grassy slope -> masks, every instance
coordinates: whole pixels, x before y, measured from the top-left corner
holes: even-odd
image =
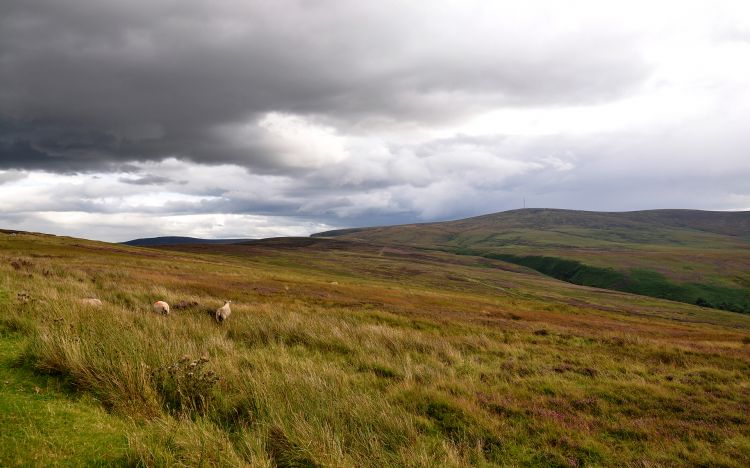
[[[151,250],[35,235],[0,236],[0,374],[11,383],[2,387],[5,404],[0,464],[97,463],[147,464],[419,466],[478,464],[621,465],[630,464],[720,464],[740,467],[750,463],[750,383],[750,317],[559,282],[498,261],[323,240],[279,240],[243,246],[183,246],[170,250]],[[201,305],[163,317],[149,312],[149,303],[162,298],[172,303],[192,299]],[[217,327],[208,312],[226,298],[235,300],[234,314],[226,325]],[[102,309],[83,308],[75,299],[92,295],[106,302]]]
[[[611,268],[628,277],[629,288],[621,288],[616,280],[612,285],[585,283],[695,303],[698,298],[708,299],[716,306],[721,306],[724,297],[730,296],[736,309],[750,311],[750,212],[729,213],[682,210],[660,210],[625,213],[603,213],[560,210],[529,209],[511,211],[451,222],[336,231],[321,234],[346,239],[357,239],[394,245],[407,245],[481,255],[503,255],[563,258],[596,268]],[[648,276],[650,281],[638,281],[642,275]],[[531,259],[521,264],[531,264],[540,261]],[[552,271],[544,271],[562,279]],[[652,287],[659,282],[663,287]]]

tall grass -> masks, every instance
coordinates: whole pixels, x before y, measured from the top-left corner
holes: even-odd
[[[400,283],[356,277],[356,284],[333,286],[309,272],[235,260],[160,253],[180,268],[168,276],[158,264],[136,263],[140,250],[132,249],[132,263],[124,264],[122,254],[81,252],[67,262],[29,257],[29,265],[16,269],[0,258],[0,316],[3,331],[27,337],[21,363],[37,372],[54,376],[80,394],[93,396],[112,414],[132,422],[124,463],[145,465],[286,466],[452,466],[497,464],[580,465],[692,464],[711,463],[740,466],[750,461],[747,408],[750,401],[748,346],[741,341],[748,332],[712,325],[683,323],[568,306],[523,297],[532,290],[501,297],[495,290],[428,287],[416,280]],[[161,316],[149,311],[154,299],[197,301],[201,305]],[[230,321],[219,326],[210,314],[213,305],[232,294],[238,297]],[[257,294],[257,283],[292,285],[269,296]],[[106,302],[102,308],[84,307],[76,299],[97,296]],[[458,278],[478,272],[446,266]],[[17,299],[17,291],[25,291],[31,300]]]

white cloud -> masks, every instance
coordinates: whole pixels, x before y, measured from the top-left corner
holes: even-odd
[[[329,224],[314,222],[302,222],[295,218],[227,214],[159,215],[136,213],[47,212],[39,211],[20,217],[2,219],[4,227],[49,233],[51,225],[55,234],[117,242],[143,237],[162,236],[181,236],[211,238],[262,238],[282,236],[306,236],[315,232],[331,229]]]
[[[247,122],[220,125],[215,131],[218,137],[227,142],[237,154],[246,153],[246,158],[258,157],[257,153],[264,153],[260,158],[273,158],[273,164],[284,168],[313,169],[341,161],[349,156],[346,147],[346,140],[337,134],[334,128],[318,124],[303,116],[276,112],[269,112],[258,119]],[[238,160],[242,162],[242,155]]]

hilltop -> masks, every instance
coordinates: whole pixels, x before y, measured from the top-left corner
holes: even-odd
[[[598,212],[556,209],[518,209],[452,221],[332,230],[313,234],[312,237],[334,237],[343,236],[371,240],[403,242],[417,229],[423,240],[407,239],[406,242],[428,245],[452,244],[484,233],[492,236],[481,240],[502,245],[502,232],[518,229],[525,230],[547,231],[583,235],[597,242],[630,243],[649,243],[684,242],[677,233],[691,232],[700,243],[700,233],[717,234],[747,240],[750,235],[750,211],[740,212],[718,212],[694,210],[655,210],[624,212]],[[535,238],[528,240],[529,245],[535,245]],[[589,232],[575,233],[576,228]]]
[[[546,209],[523,209],[485,215],[456,221],[340,230],[318,233],[313,236],[406,246],[500,259],[529,267],[556,278],[575,283],[631,292],[741,312],[750,312],[750,212],[716,212],[689,210],[657,210],[615,213]]]

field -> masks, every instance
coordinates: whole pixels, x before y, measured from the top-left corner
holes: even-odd
[[[0,465],[351,466],[456,466],[475,465],[598,466],[750,465],[750,316],[619,292],[570,284],[497,259],[333,239],[278,239],[239,245],[188,245],[150,249],[35,234],[0,235]],[[153,314],[150,304],[159,299],[187,305],[167,316]],[[219,326],[210,313],[227,299],[233,300],[231,319]],[[86,306],[79,301],[90,296],[103,300],[102,307]]]

